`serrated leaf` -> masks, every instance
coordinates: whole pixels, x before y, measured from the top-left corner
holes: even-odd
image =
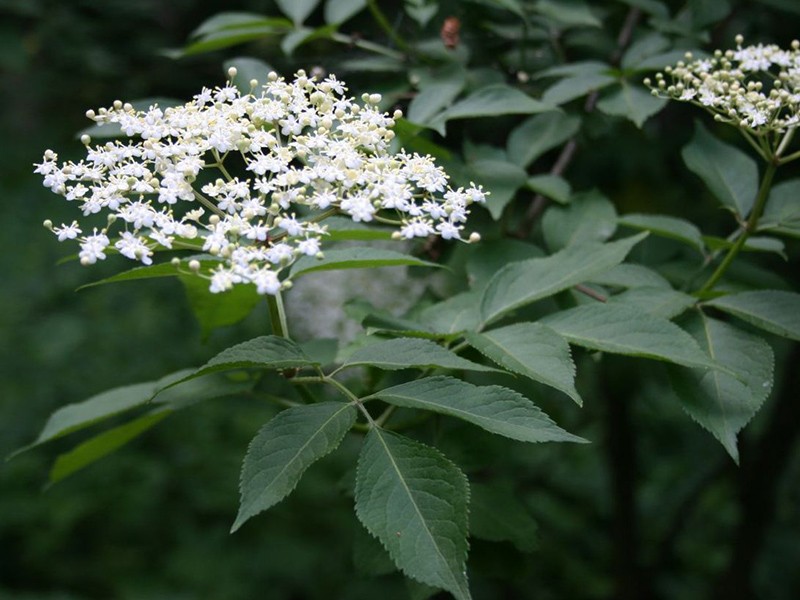
[[[18,451],[15,454],[87,427],[106,419],[145,404],[153,395],[157,388],[157,381],[149,382],[119,387],[101,393],[81,402],[70,404],[59,409],[52,413],[38,437],[33,443]]]
[[[324,7],[324,18],[326,23],[334,24],[332,23],[340,24],[348,20],[362,10],[367,6],[367,0],[327,0]]]
[[[511,262],[544,256],[543,252],[537,245],[511,238],[499,238],[501,239],[483,241],[479,244],[469,247],[469,255],[466,262],[466,269],[470,286],[474,289],[479,289],[485,286],[498,270]]]
[[[291,277],[295,278],[303,274],[320,271],[382,267],[391,266],[415,266],[440,267],[441,265],[420,259],[413,256],[389,250],[367,247],[353,247],[349,248],[326,250],[322,259],[318,259],[314,257],[303,256],[293,264],[290,273]]]
[[[618,218],[619,224],[636,229],[649,231],[656,235],[673,239],[684,243],[704,254],[705,248],[701,232],[694,224],[687,220],[670,216],[629,213]]]
[[[174,412],[205,400],[238,392],[251,387],[251,382],[232,382],[215,375],[211,375],[168,389],[163,393],[158,393],[152,401],[160,406],[128,422],[95,435],[79,444],[69,451],[59,455],[50,472],[50,483],[53,484],[115,451],[140,435]],[[171,374],[153,383],[155,389],[182,378],[192,370],[183,370]],[[77,430],[119,413],[105,415],[101,418],[83,424],[65,433]],[[143,398],[138,406],[144,405],[148,400]]]
[[[569,346],[564,339],[549,328],[537,323],[521,323],[481,333],[469,332],[465,334],[466,341],[485,356],[506,369],[562,391],[581,406],[582,400],[574,386],[575,368],[572,360]]]
[[[399,569],[413,579],[448,591],[459,600],[471,599],[465,568],[468,547],[467,540],[468,482],[463,473],[437,450],[422,443],[373,427],[367,435],[359,457],[355,494],[356,514],[368,531],[380,540]]]
[[[542,226],[547,247],[552,251],[556,251],[579,242],[595,241],[602,242],[610,238],[616,230],[617,214],[614,205],[602,194],[595,190],[575,195],[569,205],[563,207],[557,206],[552,206],[548,208],[543,217]]]
[[[453,334],[468,330],[476,329],[480,323],[480,307],[481,291],[470,291],[458,294],[438,303],[425,308],[417,316],[418,320],[432,332],[444,334]]]
[[[397,568],[387,551],[376,538],[371,535],[361,524],[357,523],[353,541],[353,561],[356,571],[360,575],[368,577],[374,577],[396,572]]]
[[[707,302],[707,304],[741,319],[761,329],[780,336],[795,340],[800,340],[800,294],[792,292],[773,290],[756,290],[726,295]]]
[[[397,338],[370,344],[357,350],[344,361],[342,368],[360,365],[365,365],[387,370],[395,370],[409,368],[439,368],[459,370],[484,371],[496,371],[496,369],[475,363],[461,357],[430,340],[418,338]]]
[[[447,121],[456,119],[495,116],[509,114],[532,114],[552,110],[553,106],[534,99],[518,89],[505,84],[492,84],[479,89],[441,113],[430,122],[429,126],[442,135],[446,133],[445,126]]]
[[[512,131],[507,141],[507,153],[510,159],[522,167],[527,167],[546,152],[560,145],[577,133],[580,128],[581,120],[578,116],[568,114],[562,111],[550,111],[537,115],[526,120]]]
[[[493,542],[510,541],[520,552],[533,552],[538,546],[538,526],[526,507],[515,495],[510,485],[503,485],[493,482],[489,484],[473,483],[471,487],[470,512],[469,522],[471,535],[477,538]]]
[[[620,264],[600,274],[591,277],[589,281],[605,286],[626,288],[647,287],[656,287],[671,288],[670,284],[662,275],[651,269],[638,264],[626,264]]]
[[[275,0],[280,10],[297,25],[302,24],[318,5],[321,0]]]
[[[353,405],[337,402],[320,402],[320,403],[291,407],[279,413],[263,426],[251,442],[242,467],[240,488],[241,498],[239,511],[230,532],[235,531],[250,518],[276,504],[292,492],[308,467],[337,448],[356,420],[357,412]]]
[[[53,484],[109,454],[149,429],[169,415],[173,411],[161,408],[140,417],[122,425],[115,427],[89,439],[69,451],[58,456],[49,474],[49,482]]]
[[[586,442],[582,438],[568,433],[553,423],[551,419],[529,400],[517,392],[500,386],[477,386],[461,380],[445,376],[433,376],[394,386],[377,392],[363,399],[377,398],[397,406],[426,410],[462,419],[493,433],[523,442],[540,442],[555,441]]]
[[[648,118],[660,111],[667,104],[667,99],[654,96],[646,89],[632,85],[625,80],[621,80],[619,87],[597,102],[597,108],[608,115],[628,118],[640,129]]]
[[[545,258],[537,258],[510,264],[498,272],[489,282],[481,300],[481,313],[484,324],[488,324],[518,308],[539,299],[553,295],[576,284],[583,282],[615,266],[623,261],[632,247],[648,235],[643,234],[604,244],[593,242],[572,245],[557,253]]]
[[[544,175],[534,176],[527,179],[526,186],[527,188],[548,198],[562,204],[566,204],[570,202],[571,188],[569,183],[563,178],[557,175],[545,174]]]
[[[702,315],[695,318],[688,324],[688,328],[716,361],[734,371],[738,377],[717,371],[709,372],[675,368],[670,370],[670,378],[675,392],[689,415],[717,438],[734,460],[738,463],[737,434],[752,418],[769,395],[773,379],[773,354],[769,345],[761,338],[723,322]]]
[[[279,370],[284,369],[318,366],[316,362],[309,358],[295,342],[279,336],[270,335],[258,337],[223,350],[203,366],[186,376],[157,388],[162,391],[184,382],[215,372],[252,368],[271,369]]]
[[[758,190],[758,169],[754,160],[737,148],[721,142],[707,131],[700,122],[695,122],[695,134],[690,143],[683,148],[682,156],[688,168],[700,177],[718,200],[743,218],[747,217],[753,205]]]
[[[649,358],[697,368],[712,369],[720,368],[698,345],[692,336],[670,321],[623,304],[610,304],[596,303],[567,310],[545,317],[541,322],[550,327],[572,344],[609,353]]]
[[[697,299],[689,295],[669,287],[658,287],[640,286],[610,297],[608,301],[611,304],[623,304],[634,307],[650,314],[668,319],[673,319],[695,304]]]

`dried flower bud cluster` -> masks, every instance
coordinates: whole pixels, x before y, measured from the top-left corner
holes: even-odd
[[[96,263],[112,248],[124,256],[149,266],[154,252],[161,249],[189,249],[215,256],[214,267],[201,269],[197,260],[191,260],[191,270],[209,279],[212,293],[226,290],[239,283],[254,284],[260,294],[275,294],[289,283],[278,275],[300,256],[321,256],[321,241],[327,232],[322,220],[337,213],[358,222],[378,221],[396,226],[394,238],[407,239],[437,235],[447,239],[461,239],[470,204],[486,200],[481,187],[451,189],[446,173],[428,156],[389,152],[395,118],[377,110],[380,95],[363,95],[363,106],[348,98],[343,83],[332,76],[318,82],[300,70],[290,83],[270,72],[267,83],[256,93],[243,94],[230,82],[213,90],[205,88],[186,105],[162,109],[154,105],[144,112],[118,101],[110,108],[86,113],[96,124],[117,124],[130,139],[92,146],[88,135],[81,138],[87,149],[86,160],[58,165],[56,153],[48,150],[36,168],[46,187],[78,205],[86,220],[101,218],[97,226],[75,222],[58,226],[44,222],[61,240],[78,240],[82,265]],[[466,239],[476,241],[476,233]]]
[[[709,110],[717,120],[729,123],[758,135],[774,132],[780,134],[797,126],[800,121],[800,42],[793,41],[790,49],[784,50],[775,45],[762,45],[742,47],[743,36],[736,36],[736,50],[716,51],[710,59],[692,60],[692,55],[687,53],[686,60],[655,75],[655,84],[648,79],[644,81],[652,90],[654,95],[690,102]]]

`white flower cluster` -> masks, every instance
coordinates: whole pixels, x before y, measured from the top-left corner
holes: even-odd
[[[644,83],[657,95],[692,103],[711,111],[717,120],[730,123],[759,135],[771,132],[784,133],[800,124],[800,41],[793,41],[789,50],[782,49],[775,45],[762,45],[742,47],[743,36],[736,36],[737,49],[724,51],[718,50],[709,59],[693,60],[691,53],[686,53],[687,62],[682,61],[655,75],[655,85],[647,78]]]
[[[290,284],[279,273],[302,255],[321,257],[321,241],[328,231],[322,220],[337,213],[358,222],[376,221],[397,227],[393,235],[397,240],[438,235],[445,239],[461,239],[470,204],[484,202],[486,193],[479,187],[451,189],[446,173],[428,156],[388,152],[396,117],[378,111],[379,94],[363,95],[363,106],[348,98],[343,83],[332,76],[318,82],[300,70],[290,82],[270,72],[267,83],[256,92],[256,81],[251,82],[251,93],[243,94],[230,82],[213,90],[205,88],[186,105],[162,109],[154,105],[144,112],[118,101],[110,108],[86,113],[96,124],[117,124],[131,140],[110,142],[92,147],[89,135],[81,138],[87,148],[86,160],[58,165],[56,153],[48,150],[34,171],[44,176],[44,186],[78,205],[86,219],[101,212],[107,219],[94,228],[75,222],[58,226],[44,222],[61,240],[79,240],[81,264],[92,264],[105,258],[110,246],[124,256],[149,266],[156,249],[188,249],[213,255],[213,267],[203,268],[198,260],[189,260],[189,268],[210,280],[210,291],[221,292],[241,283],[254,284],[260,294],[274,294]],[[479,235],[471,234],[466,241],[477,241]]]

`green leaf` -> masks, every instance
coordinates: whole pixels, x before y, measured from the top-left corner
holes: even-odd
[[[268,369],[285,369],[318,366],[318,364],[309,358],[295,342],[279,336],[270,335],[258,337],[223,350],[203,366],[188,375],[159,388],[162,391],[178,384],[215,372],[253,368]]]
[[[476,329],[480,323],[480,302],[482,291],[471,291],[458,294],[422,310],[416,318],[431,331],[443,334],[453,334],[468,330]]]
[[[681,314],[690,307],[694,305],[697,299],[692,296],[668,287],[656,287],[642,286],[630,289],[620,294],[612,296],[607,301],[611,304],[623,304],[634,307],[644,312],[668,319],[672,319]]]
[[[581,406],[582,400],[574,386],[575,368],[572,360],[569,346],[564,339],[549,328],[537,323],[521,323],[481,333],[467,332],[464,337],[468,343],[491,360],[508,370],[562,391]]]
[[[157,389],[157,381],[149,382],[119,387],[101,393],[81,402],[70,404],[59,409],[52,413],[38,437],[33,443],[17,452],[23,451],[87,427],[113,416],[117,415],[142,405],[149,401]]]
[[[505,84],[493,84],[479,89],[441,113],[430,122],[429,126],[442,135],[446,134],[445,123],[450,120],[474,117],[485,117],[509,114],[532,114],[552,110],[553,106],[534,99],[518,89]]]
[[[426,410],[462,419],[493,433],[524,442],[542,442],[555,441],[586,442],[582,438],[570,434],[553,423],[550,418],[529,400],[517,392],[500,386],[477,386],[461,380],[445,376],[433,376],[405,383],[376,392],[363,400],[378,398],[396,406]]]
[[[589,6],[583,0],[539,0],[533,7],[536,12],[544,16],[552,19],[558,23],[566,27],[600,27],[602,22],[593,14]]]
[[[500,218],[505,207],[513,198],[518,190],[526,184],[527,174],[523,168],[509,161],[489,159],[482,159],[469,164],[469,178],[475,181],[479,181],[490,194],[487,199],[484,206],[496,221]]]
[[[248,42],[265,37],[283,34],[291,30],[292,24],[286,19],[263,19],[262,24],[255,24],[228,28],[208,33],[181,49],[164,51],[165,55],[171,58],[179,58],[217,50]]]
[[[367,247],[352,247],[350,248],[326,250],[322,259],[304,256],[292,265],[290,276],[295,278],[303,274],[319,271],[396,266],[414,266],[441,267],[438,264],[422,260],[413,256],[389,250]]]
[[[745,321],[759,328],[782,337],[800,341],[800,294],[792,292],[772,290],[756,290],[727,295],[712,300],[705,303]]]
[[[737,148],[721,142],[709,133],[700,122],[695,122],[695,135],[689,144],[683,148],[682,155],[687,167],[701,178],[718,200],[743,218],[747,217],[753,205],[758,190],[758,169],[756,163],[746,154]]]
[[[564,207],[556,206],[549,207],[543,217],[542,226],[546,244],[551,251],[556,251],[579,242],[595,241],[602,242],[610,238],[616,230],[617,214],[614,205],[600,192],[595,190],[575,195],[569,205]]]
[[[667,104],[667,99],[654,96],[647,90],[641,87],[632,85],[625,80],[621,80],[619,87],[597,102],[597,108],[605,114],[628,118],[640,129],[648,118],[660,111]]]
[[[459,356],[430,340],[417,338],[397,338],[370,344],[356,351],[345,360],[342,368],[360,365],[366,365],[387,370],[395,370],[409,368],[439,368],[459,370],[484,371],[497,371],[492,368],[472,362]]]
[[[717,438],[734,460],[738,463],[737,434],[752,418],[769,395],[773,381],[773,354],[769,344],[761,338],[723,322],[702,315],[694,318],[688,325],[689,329],[714,359],[734,372],[738,377],[717,371],[709,372],[685,369],[670,369],[670,377],[673,388],[689,415]]]
[[[472,483],[471,490],[469,523],[471,536],[493,542],[510,541],[520,552],[534,552],[538,546],[538,526],[528,510],[516,495],[510,485],[504,485],[494,482],[490,484]]]
[[[562,144],[578,132],[582,120],[576,115],[569,115],[561,110],[544,112],[526,120],[512,131],[507,141],[507,153],[510,159],[522,167],[527,167],[546,152]]]
[[[591,277],[589,281],[602,285],[613,287],[629,288],[644,287],[660,287],[671,288],[670,284],[663,276],[649,268],[636,264],[629,264],[620,264],[600,274]]]
[[[358,462],[355,495],[356,514],[366,529],[382,543],[399,569],[413,579],[448,591],[459,600],[470,600],[466,571],[467,539],[468,483],[463,473],[437,450],[421,443],[378,428],[372,428],[366,437]]]
[[[543,256],[543,251],[537,246],[530,243],[511,238],[501,238],[494,240],[482,240],[480,244],[469,246],[469,256],[466,262],[466,269],[470,286],[474,289],[483,288],[499,269],[512,262]]]
[[[684,219],[661,215],[641,214],[631,213],[621,216],[618,220],[619,224],[636,229],[649,231],[656,235],[676,240],[686,244],[704,254],[705,248],[701,232],[694,224]]]
[[[324,7],[324,18],[326,23],[333,24],[333,23],[340,24],[348,20],[362,10],[367,6],[367,0],[327,0]]]
[[[570,202],[571,188],[569,183],[563,178],[557,175],[545,174],[544,175],[534,176],[529,178],[526,183],[526,187],[531,190],[559,203],[564,204]]]
[[[164,408],[160,408],[122,425],[115,427],[89,439],[69,451],[58,456],[49,474],[49,480],[51,484],[55,483],[109,454],[148,430],[169,415],[172,411]]]
[[[238,285],[222,293],[212,293],[209,289],[208,280],[193,274],[180,274],[179,278],[184,286],[190,307],[201,328],[201,337],[206,340],[213,330],[222,327],[232,325],[246,318],[263,299],[257,292],[254,285]]]
[[[349,218],[338,216],[334,216],[325,220],[328,233],[325,240],[336,241],[345,241],[357,240],[361,241],[384,240],[391,240],[391,236],[393,229],[378,227],[372,224],[368,224],[360,222],[356,222]]]
[[[438,113],[451,104],[464,88],[467,80],[466,73],[463,66],[457,63],[453,63],[441,68],[432,70],[429,74],[425,72],[425,77],[420,79],[420,90],[410,103],[406,117],[408,121],[418,124],[426,124]]]
[[[152,401],[160,406],[122,425],[113,428],[94,436],[58,457],[50,473],[50,482],[54,483],[108,455],[143,433],[173,412],[193,405],[204,400],[233,394],[251,388],[252,381],[232,381],[215,374],[207,376],[167,389],[162,393],[157,392]],[[169,375],[153,383],[153,389],[157,390],[178,380],[191,372],[190,368]],[[140,396],[141,400],[137,405],[144,405],[148,400]],[[103,419],[114,415],[108,413]],[[96,423],[96,419],[86,424]]]
[[[131,269],[97,281],[81,286],[79,290],[96,286],[126,281],[178,276],[180,273],[180,267],[172,264],[171,262],[166,262],[148,266],[136,267]],[[219,261],[200,261],[202,270],[206,270],[219,263]]]
[[[707,369],[721,368],[703,352],[691,335],[670,321],[645,312],[624,304],[609,304],[597,303],[582,306],[550,315],[541,321],[573,344],[604,352],[655,359],[686,366]]]
[[[191,33],[190,38],[196,38],[220,31],[268,25],[279,25],[290,27],[291,23],[285,19],[268,17],[259,14],[242,12],[223,12],[215,15],[207,19]]]
[[[643,239],[647,234],[643,233],[638,235],[605,244],[593,242],[572,245],[551,256],[512,263],[500,270],[489,282],[481,300],[481,313],[484,324],[490,323],[518,308],[539,299],[553,295],[576,284],[583,282],[621,263],[633,246]]]
[[[541,100],[546,104],[557,106],[586,95],[592,91],[599,90],[616,82],[617,78],[611,74],[612,68],[605,63],[593,61],[577,62],[548,69],[539,73],[537,77],[547,77],[556,76],[564,78],[547,88]]]
[[[315,462],[337,448],[356,420],[357,412],[353,405],[337,402],[320,402],[320,403],[291,407],[279,413],[263,426],[251,442],[243,463],[240,484],[241,498],[239,511],[230,532],[236,531],[250,518],[278,503],[292,492],[306,470]]]
[[[294,22],[296,26],[301,25],[319,4],[320,0],[274,0],[281,11]]]
[[[793,179],[777,184],[771,189],[764,213],[759,221],[758,231],[768,231],[800,238],[800,204],[797,200],[800,195],[800,179]]]

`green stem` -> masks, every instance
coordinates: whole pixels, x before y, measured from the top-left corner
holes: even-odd
[[[222,210],[218,208],[215,204],[200,193],[193,189],[194,197],[203,205],[216,214],[220,216],[224,216],[225,214]]]
[[[353,46],[397,60],[403,60],[405,55],[396,51],[376,43],[365,40],[355,39],[353,37],[339,33],[334,33],[330,36],[332,40],[346,45]]]
[[[748,219],[741,230],[741,234],[714,272],[698,292],[702,294],[711,291],[728,269],[745,244],[750,235],[755,231],[767,199],[773,178],[779,164],[778,159],[772,159],[768,164],[762,179],[755,203]]]
[[[274,334],[289,339],[288,326],[280,292],[274,295],[267,294],[267,301],[272,329]]]
[[[411,49],[402,37],[398,35],[389,22],[386,17],[380,9],[376,0],[367,0],[367,4],[371,14],[378,24],[386,33],[389,37],[396,45],[400,50],[407,54],[412,54]]]
[[[779,160],[779,164],[782,165],[797,159],[800,158],[800,151],[797,151],[785,157],[780,158]]]
[[[379,427],[375,420],[370,415],[359,398],[354,394],[345,386],[338,381],[330,377],[324,377],[324,381],[336,388],[355,405],[364,415],[369,424],[370,428]]]

